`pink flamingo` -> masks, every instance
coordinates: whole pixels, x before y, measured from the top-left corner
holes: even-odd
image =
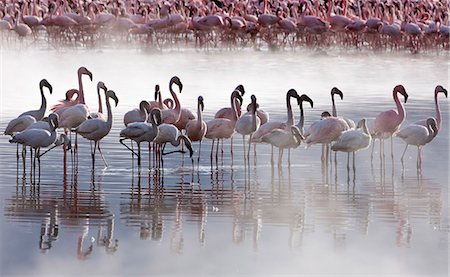
[[[144,100],[140,102],[139,109],[136,108],[132,110],[125,113],[123,120],[125,126],[129,126],[127,125],[134,122],[145,122],[149,119],[148,116],[150,112],[150,106],[148,102]]]
[[[215,140],[217,140],[216,155],[216,160],[218,156],[218,150],[219,140],[227,139],[232,137],[235,131],[235,125],[238,118],[237,115],[236,101],[233,100],[236,98],[242,101],[241,93],[237,90],[234,90],[231,96],[231,102],[233,106],[234,110],[234,116],[232,119],[224,118],[216,118],[207,122],[207,131],[205,137],[213,140],[211,148],[210,160],[212,161],[214,145]]]
[[[385,135],[391,138],[391,156],[393,159],[393,144],[392,135],[396,133],[399,129],[405,117],[405,110],[403,104],[399,101],[398,97],[398,93],[403,94],[405,103],[407,103],[408,95],[403,85],[396,85],[393,90],[393,98],[396,105],[398,112],[392,109],[387,111],[381,112],[375,119],[373,131],[373,134],[378,137],[381,136],[380,143],[380,156],[382,147],[384,153],[384,148],[382,144],[384,145],[384,137]]]
[[[172,86],[174,84],[178,85],[180,94],[182,91],[183,86],[179,78],[180,77],[175,76],[173,77],[172,77],[169,83],[169,89],[173,99],[175,103],[175,105],[174,109],[170,109],[162,110],[162,122],[165,123],[169,124],[173,124],[176,122],[180,119],[181,111],[181,107],[180,102],[176,94],[173,90]]]
[[[186,133],[187,137],[191,140],[191,142],[199,141],[199,146],[198,157],[197,161],[199,165],[201,151],[201,145],[202,141],[206,134],[207,130],[207,125],[203,120],[202,112],[204,108],[203,97],[199,95],[198,99],[197,110],[197,119],[191,120],[187,123],[186,128]]]
[[[62,100],[58,103],[52,106],[50,109],[51,112],[54,112],[61,116],[62,112],[69,107],[78,104],[85,104],[84,93],[82,81],[82,76],[85,75],[89,76],[89,77],[92,82],[92,73],[84,67],[80,67],[77,72],[78,78],[78,83],[79,87],[77,91],[77,89],[71,89],[66,92],[66,99]],[[74,94],[77,94],[76,102],[71,99]]]

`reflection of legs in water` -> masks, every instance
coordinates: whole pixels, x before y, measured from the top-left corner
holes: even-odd
[[[401,161],[403,164],[404,160],[404,156],[407,150],[408,146],[408,144],[406,144],[406,146],[401,157]]]

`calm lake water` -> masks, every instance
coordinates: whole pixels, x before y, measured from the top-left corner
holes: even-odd
[[[449,88],[449,57],[387,54],[382,56],[364,53],[352,54],[331,53],[324,55],[302,51],[273,52],[183,51],[149,53],[132,50],[77,51],[31,50],[1,50],[1,110],[0,129],[2,133],[9,121],[24,111],[38,108],[40,104],[39,81],[44,77],[53,85],[54,93],[46,98],[50,106],[63,98],[66,90],[78,87],[76,72],[79,66],[85,66],[93,72],[94,82],[84,78],[86,101],[93,111],[97,109],[96,83],[100,80],[116,92],[120,103],[113,111],[113,128],[102,144],[109,167],[105,169],[100,157],[92,171],[88,141],[79,138],[78,175],[73,175],[71,165],[64,174],[62,149],[57,148],[42,158],[42,174],[39,182],[32,182],[28,161],[25,177],[21,163],[17,169],[15,149],[7,136],[0,136],[1,276],[33,275],[130,275],[167,274],[190,275],[206,274],[243,275],[317,274],[328,275],[449,275],[449,215],[448,211],[449,157],[449,100],[440,95],[443,123],[439,134],[423,151],[422,170],[416,170],[416,147],[409,147],[404,165],[399,162],[405,142],[394,138],[394,160],[387,154],[385,162],[380,162],[378,146],[372,163],[369,149],[356,154],[356,171],[347,171],[346,154],[339,153],[337,164],[324,169],[320,159],[321,146],[316,145],[306,149],[302,146],[292,152],[291,165],[285,160],[280,170],[270,165],[270,146],[258,145],[256,162],[251,159],[250,166],[244,166],[241,137],[235,134],[233,158],[226,141],[223,159],[211,164],[209,159],[210,141],[204,140],[199,168],[192,171],[190,159],[177,154],[166,156],[163,170],[149,170],[147,150],[143,157],[143,167],[139,173],[135,162],[132,167],[130,154],[119,142],[119,132],[123,127],[122,118],[125,112],[137,106],[142,99],[152,100],[154,85],[159,83],[164,97],[169,97],[168,83],[171,76],[178,75],[185,86],[180,97],[183,105],[195,111],[198,94],[205,98],[205,120],[209,120],[218,109],[229,105],[229,95],[240,82],[246,87],[245,104],[249,103],[251,93],[255,94],[261,107],[270,113],[271,119],[286,120],[285,96],[290,87],[314,99],[314,108],[305,108],[306,126],[319,119],[322,111],[331,109],[330,90],[334,85],[344,92],[344,101],[336,100],[338,114],[357,120],[364,118],[373,119],[379,112],[393,108],[392,89],[396,84],[403,84],[409,94],[404,125],[435,115],[433,95],[437,83]],[[299,114],[298,106],[293,103],[297,123]]]

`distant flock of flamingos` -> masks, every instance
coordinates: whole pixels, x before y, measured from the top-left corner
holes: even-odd
[[[13,0],[0,2],[0,35],[11,39],[10,33],[14,33],[21,39],[27,37],[36,38],[42,36],[54,45],[59,44],[97,46],[108,40],[129,42],[133,39],[141,43],[160,46],[193,41],[199,47],[214,47],[220,44],[230,46],[249,46],[264,42],[271,46],[327,46],[334,45],[360,47],[369,47],[375,49],[397,48],[409,49],[415,52],[424,49],[442,49],[449,50],[449,4],[447,0],[443,1],[427,0],[422,1],[404,0],[327,0],[323,1],[307,0],[285,0],[281,1],[261,0],[257,1],[237,0],[188,0],[184,1],[164,0],[144,1],[122,0],[110,1],[98,0],[60,1],[50,0],[46,1]]]
[[[368,123],[364,117],[356,124],[350,119],[337,115],[334,99],[336,94],[342,99],[344,94],[336,87],[331,89],[332,112],[323,112],[322,117],[305,129],[304,122],[303,102],[308,102],[312,108],[314,103],[306,94],[298,95],[295,89],[290,89],[286,94],[287,121],[270,120],[268,113],[260,109],[255,95],[250,96],[251,101],[246,108],[247,112],[242,112],[243,98],[245,92],[244,85],[238,85],[230,95],[230,107],[225,107],[216,112],[214,119],[207,121],[203,119],[204,99],[199,95],[196,114],[181,105],[172,85],[177,85],[181,94],[183,85],[179,77],[175,76],[170,79],[169,88],[172,97],[163,101],[159,85],[155,86],[154,101],[141,100],[139,107],[126,113],[123,118],[125,127],[120,133],[120,142],[132,152],[132,157],[137,156],[139,168],[141,164],[141,142],[149,143],[149,149],[154,155],[155,166],[161,165],[164,155],[176,152],[185,152],[181,150],[164,153],[164,148],[167,143],[177,147],[183,142],[193,163],[194,148],[191,142],[198,142],[197,164],[199,162],[203,138],[212,139],[210,158],[212,162],[214,154],[218,159],[219,145],[225,139],[231,139],[231,153],[233,153],[233,135],[237,132],[243,137],[244,160],[249,161],[251,144],[264,143],[271,144],[273,161],[273,147],[279,148],[278,166],[282,165],[283,151],[296,148],[303,142],[308,147],[314,144],[322,144],[322,161],[328,161],[329,149],[348,153],[347,168],[349,164],[349,155],[353,152],[353,165],[355,152],[367,148],[376,139],[380,139],[380,158],[384,157],[384,140],[390,137],[392,154],[392,137],[396,136],[405,141],[406,147],[401,158],[402,162],[408,145],[418,146],[417,167],[421,166],[421,148],[433,140],[440,130],[442,121],[438,98],[440,92],[447,97],[447,90],[440,85],[435,86],[434,96],[436,112],[436,117],[429,117],[403,128],[401,126],[406,114],[403,104],[399,99],[399,93],[407,101],[408,95],[402,84],[394,87],[392,93],[396,108],[379,113],[375,120]],[[116,107],[119,101],[114,90],[108,90],[103,82],[98,82],[97,88],[98,98],[98,112],[92,112],[85,103],[82,76],[87,75],[92,82],[92,73],[84,67],[80,67],[78,71],[79,89],[71,89],[66,92],[66,98],[50,108],[51,113],[46,118],[47,105],[44,87],[52,94],[52,85],[44,78],[39,84],[42,102],[38,110],[26,111],[10,121],[3,134],[11,136],[10,143],[17,143],[17,159],[19,159],[19,144],[23,145],[22,155],[25,166],[26,147],[31,147],[31,157],[34,166],[47,151],[41,153],[41,148],[64,146],[64,154],[72,145],[72,140],[66,135],[75,132],[75,158],[77,154],[77,134],[90,141],[93,166],[97,148],[106,166],[106,161],[101,151],[100,142],[110,131],[112,126],[112,115],[111,99]],[[291,99],[295,99],[300,109],[300,121],[295,125],[291,103]],[[137,143],[137,152],[131,147],[125,144],[125,139]],[[103,114],[102,89],[105,97],[106,114]],[[64,128],[64,134],[57,135],[56,128]],[[245,136],[249,136],[247,150]],[[149,157],[149,169],[152,164]]]

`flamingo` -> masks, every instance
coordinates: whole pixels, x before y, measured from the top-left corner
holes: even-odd
[[[380,138],[380,149],[384,141],[385,136],[390,137],[391,139],[391,156],[393,159],[393,144],[392,135],[396,133],[399,129],[405,117],[405,110],[403,104],[399,101],[398,97],[398,93],[403,94],[405,103],[407,103],[408,95],[403,85],[396,85],[393,90],[393,98],[396,105],[398,112],[392,109],[387,111],[381,112],[375,119],[373,130],[371,133],[374,137]],[[381,148],[380,153],[381,155]]]
[[[47,104],[46,98],[43,91],[43,87],[47,87],[49,91],[50,94],[52,94],[52,87],[46,79],[42,79],[39,84],[41,96],[41,105],[39,109],[40,110],[32,110],[22,113],[19,117],[26,115],[28,115],[33,116],[36,120],[37,121],[41,121],[44,116],[46,110]]]
[[[349,162],[350,152],[354,153],[353,154],[353,168],[355,168],[355,152],[368,148],[372,140],[371,135],[368,129],[366,119],[362,118],[357,124],[356,128],[347,130],[343,132],[339,138],[335,141],[331,147],[331,151],[335,151],[348,152],[347,167],[349,170]]]
[[[216,118],[211,120],[207,122],[207,131],[205,137],[213,140],[211,148],[210,160],[212,161],[213,149],[214,145],[214,141],[217,140],[216,157],[217,159],[219,140],[227,139],[232,137],[235,131],[235,125],[238,117],[237,112],[237,107],[238,103],[233,99],[237,99],[242,103],[241,91],[235,90],[231,95],[231,101],[233,108],[234,112],[234,116],[232,119],[224,118]],[[232,154],[232,148],[231,151]]]
[[[76,129],[76,133],[78,133],[85,138],[91,141],[94,141],[94,147],[93,152],[91,146],[91,153],[93,164],[95,164],[95,154],[98,142],[110,132],[112,125],[112,112],[110,102],[110,98],[115,101],[115,107],[118,103],[118,99],[114,91],[108,90],[105,94],[105,98],[107,110],[107,120],[105,121],[104,119],[98,118],[89,119],[80,124]],[[108,165],[101,151],[100,147],[98,147],[99,151],[104,162],[107,168]]]
[[[276,121],[269,121],[259,127],[257,131],[253,134],[252,140],[254,140],[251,142],[260,142],[262,137],[263,136],[271,132],[272,130],[277,129],[282,129],[290,131],[290,125],[291,127],[294,123],[294,116],[292,110],[291,103],[290,101],[291,97],[298,98],[299,96],[296,90],[295,89],[291,89],[287,92],[286,97],[287,116],[287,120],[286,122]]]
[[[197,119],[191,120],[187,123],[186,128],[186,133],[187,137],[192,141],[190,142],[199,141],[199,151],[197,161],[199,165],[201,150],[201,145],[203,138],[204,138],[207,131],[207,125],[203,119],[202,112],[204,108],[203,97],[199,95],[198,99],[197,110]]]
[[[323,116],[322,119],[313,123],[308,129],[305,133],[306,141],[307,147],[309,147],[313,144],[319,143],[326,146],[326,157],[328,157],[328,145],[332,142],[338,139],[343,132],[349,129],[347,122],[343,119],[338,117],[329,116],[326,113],[324,118]],[[323,147],[322,150],[321,160],[325,161]]]
[[[408,145],[414,145],[418,147],[417,165],[418,169],[421,165],[422,158],[421,155],[422,147],[429,142],[436,136],[438,132],[437,121],[433,117],[427,118],[427,126],[425,127],[421,125],[412,124],[405,128],[399,131],[396,136],[402,139],[406,142],[406,146],[401,158],[402,164],[403,162],[404,156],[406,152]]]
[[[158,125],[161,121],[161,110],[156,108],[151,111],[150,114],[151,123],[143,122],[133,122],[127,125],[125,129],[120,132],[120,143],[129,149],[134,154],[138,157],[138,166],[142,165],[141,164],[141,158],[140,143],[145,141],[150,143],[157,137],[158,133]],[[136,142],[138,146],[138,152],[137,154],[131,149],[122,142],[126,139],[129,139]]]
[[[247,159],[249,159],[250,151],[250,145],[252,140],[252,136],[255,131],[259,128],[260,124],[260,120],[256,115],[256,110],[257,104],[255,95],[252,95],[251,98],[252,108],[253,108],[251,112],[248,112],[240,117],[236,122],[235,128],[238,133],[242,135],[243,139],[244,156],[245,154],[245,136],[248,135],[250,136],[249,141],[249,145],[247,155]]]
[[[39,168],[40,173],[40,158],[44,153],[41,156],[40,152],[40,148],[49,146],[55,142],[57,138],[56,129],[58,126],[58,118],[57,114],[52,113],[49,117],[48,123],[50,126],[50,131],[43,129],[28,129],[16,134],[12,138],[9,142],[12,143],[16,143],[21,144],[25,146],[29,146],[35,150],[35,154],[33,163],[35,167],[36,159],[38,160]]]
[[[123,120],[125,126],[129,126],[127,125],[134,122],[146,122],[148,118],[148,115],[150,111],[151,110],[150,105],[147,101],[144,100],[140,102],[139,109],[136,108],[132,110],[125,113]]]
[[[105,116],[103,113],[102,102],[101,98],[101,94],[100,90],[102,89],[104,93],[108,90],[104,82],[100,81],[99,81],[97,85],[98,103],[98,112],[91,112],[89,116],[91,117],[89,118],[101,118],[105,120],[106,120]]]
[[[84,93],[82,81],[82,76],[85,75],[89,76],[89,77],[92,82],[92,73],[85,67],[80,67],[77,72],[78,78],[78,83],[79,87],[77,91],[77,89],[71,89],[66,92],[66,99],[62,100],[58,103],[52,106],[50,109],[51,112],[56,112],[60,117],[62,113],[63,113],[65,109],[71,106],[73,106],[77,104],[85,104]],[[71,98],[73,94],[77,94],[78,96],[76,99],[76,101],[72,101]],[[67,96],[71,96],[68,99]]]
[[[268,134],[262,137],[262,141],[271,144],[271,145],[279,148],[278,166],[281,166],[284,148],[297,148],[301,143],[304,138],[301,134],[300,129],[296,126],[291,126],[291,130],[289,132],[285,130],[279,129],[274,129]],[[290,164],[290,154],[287,162]]]
[[[33,116],[27,115],[25,115],[14,119],[9,122],[4,132],[5,136],[6,135],[14,136],[14,134],[21,132],[25,130],[31,125],[36,122],[36,120]],[[24,161],[25,163],[25,160],[26,150],[25,145],[22,150],[22,157]],[[16,150],[16,154],[17,160],[18,162],[19,156],[19,145],[17,144]]]
[[[434,92],[434,99],[435,103],[436,115],[435,119],[436,119],[438,131],[439,130],[441,129],[441,123],[442,123],[440,107],[438,101],[438,93],[442,92],[445,96],[447,99],[448,93],[447,95],[447,90],[440,85],[437,85]],[[414,123],[414,124],[421,125],[427,127],[427,119],[425,120],[421,120]]]
[[[190,140],[187,136],[180,134],[180,131],[172,124],[163,123],[158,126],[158,134],[153,142],[160,145],[163,145],[163,151],[162,155],[170,154],[176,152],[180,152],[185,153],[182,151],[176,151],[164,153],[165,144],[169,143],[177,148],[180,144],[182,139],[189,151],[191,160],[193,153],[192,144]]]
[[[235,114],[234,107],[236,107],[237,117],[239,118],[241,115],[242,97],[244,96],[245,92],[244,86],[241,84],[239,84],[232,93],[230,98],[231,100],[230,107],[225,107],[216,112],[214,118],[225,118],[230,120],[234,120]],[[241,98],[233,97],[233,95],[234,91],[238,91],[240,94]],[[231,138],[231,144],[230,148],[232,154],[233,144],[233,135]]]
[[[15,15],[15,24],[13,28],[13,29],[19,36],[21,38],[25,37],[31,34],[32,32],[31,28],[27,25],[23,23],[20,23],[20,17],[21,19],[20,13],[18,10]]]
[[[169,83],[169,89],[173,99],[175,103],[175,105],[174,109],[172,109],[162,110],[162,121],[163,123],[172,124],[176,123],[180,118],[181,112],[181,106],[178,98],[176,94],[173,90],[172,88],[173,84],[174,84],[178,85],[179,89],[180,94],[181,93],[183,86],[179,78],[180,77],[175,76],[173,77],[172,77]]]

